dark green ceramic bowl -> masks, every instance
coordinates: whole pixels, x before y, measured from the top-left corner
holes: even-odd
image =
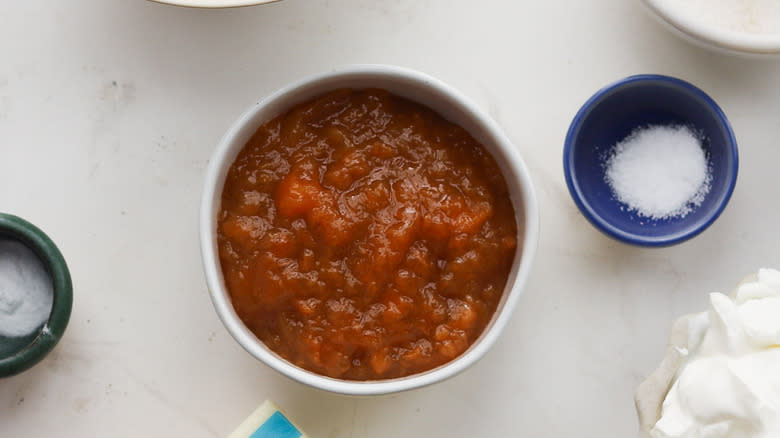
[[[47,270],[53,284],[53,301],[52,308],[48,321],[35,332],[27,336],[10,338],[0,335],[0,378],[17,374],[28,369],[44,358],[54,347],[63,335],[70,317],[72,306],[72,285],[69,271],[62,255],[50,238],[37,227],[21,218],[12,215],[0,213],[0,239],[14,239],[30,248],[40,259]]]

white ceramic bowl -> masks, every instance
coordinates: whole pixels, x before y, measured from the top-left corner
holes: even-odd
[[[701,20],[683,13],[681,8],[674,7],[674,3],[667,0],[641,0],[644,5],[665,25],[675,33],[684,37],[699,45],[714,49],[724,53],[750,55],[761,55],[780,54],[780,34],[771,35],[765,34],[753,34],[735,31],[711,25]]]
[[[316,388],[349,395],[372,395],[392,393],[424,386],[446,379],[462,371],[482,357],[494,342],[507,323],[528,278],[538,239],[538,210],[530,175],[518,151],[501,130],[481,109],[450,87],[435,79],[420,73],[399,67],[376,65],[360,65],[337,70],[305,79],[287,86],[269,96],[252,107],[239,118],[221,140],[210,162],[207,170],[200,215],[201,248],[206,278],[217,313],[230,333],[249,353],[288,377]],[[505,176],[514,208],[518,213],[518,247],[503,296],[492,319],[482,334],[469,349],[456,359],[429,371],[402,378],[362,382],[334,379],[308,371],[293,365],[269,349],[244,325],[235,312],[225,286],[219,262],[216,234],[221,195],[227,172],[239,152],[260,125],[301,102],[338,88],[381,88],[428,106],[447,119],[463,127],[493,155]]]
[[[149,0],[157,3],[196,8],[205,8],[210,9],[227,8],[249,6],[276,2],[281,0]]]

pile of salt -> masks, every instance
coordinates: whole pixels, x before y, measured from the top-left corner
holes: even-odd
[[[607,156],[605,178],[617,200],[639,215],[653,219],[665,219],[675,217],[684,217],[701,204],[709,191],[712,177],[709,164],[701,145],[700,137],[687,126],[656,126],[637,128],[627,137],[615,145]]]
[[[0,239],[0,336],[11,337],[18,337],[31,334],[45,323],[51,311],[53,300],[53,287],[51,279],[43,264],[34,252],[26,246],[14,240]]]

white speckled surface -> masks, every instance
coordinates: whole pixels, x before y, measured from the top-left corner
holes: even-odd
[[[30,372],[0,381],[1,436],[223,437],[267,397],[276,401],[313,437],[479,436],[486,429],[493,435],[596,438],[636,436],[637,422],[632,399],[637,385],[661,360],[673,319],[704,308],[709,290],[729,290],[736,280],[762,266],[780,267],[776,225],[780,219],[780,184],[775,183],[780,155],[780,63],[730,58],[701,50],[665,32],[634,0],[453,2],[445,0],[289,0],[265,6],[221,11],[183,9],[136,0],[29,1],[0,3],[0,210],[22,216],[44,229],[57,243],[70,264],[74,285],[74,306],[70,327],[54,352]],[[204,166],[221,134],[250,103],[292,80],[339,65],[366,62],[392,63],[420,70],[446,81],[489,110],[522,152],[537,185],[542,223],[540,246],[530,284],[503,336],[482,361],[465,373],[441,385],[385,398],[350,399],[319,392],[285,379],[246,354],[227,334],[212,308],[202,276],[197,238],[197,213]],[[679,247],[657,250],[630,248],[601,236],[581,216],[567,194],[561,168],[561,145],[572,116],[591,93],[613,80],[634,73],[664,73],[686,79],[708,92],[729,115],[740,143],[741,174],[729,208],[707,232]]]

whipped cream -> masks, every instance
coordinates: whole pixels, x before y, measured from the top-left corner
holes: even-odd
[[[710,309],[694,317],[689,327],[689,349],[687,357],[663,403],[661,417],[649,434],[655,438],[780,438],[780,272],[770,269],[763,269],[758,272],[757,280],[741,284],[736,291],[734,299],[720,293],[710,293]]]

